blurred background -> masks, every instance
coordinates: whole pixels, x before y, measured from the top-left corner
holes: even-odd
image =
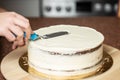
[[[54,17],[58,18],[67,17],[74,17],[91,16],[115,16],[117,12],[118,0],[0,0],[0,5],[1,7],[10,11],[16,11],[18,13],[23,15],[27,17]]]

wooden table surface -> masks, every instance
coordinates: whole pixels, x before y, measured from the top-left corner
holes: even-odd
[[[104,44],[105,44],[109,45],[118,49],[120,49],[120,19],[116,17],[81,17],[79,18],[29,18],[31,25],[33,30],[39,29],[39,28],[52,25],[61,24],[69,24],[74,25],[87,26],[95,29],[101,32],[105,37]],[[0,38],[0,63],[1,61],[5,55],[12,51],[11,47],[12,43],[8,42],[5,38],[1,37]],[[0,72],[0,80],[5,80],[2,75]]]

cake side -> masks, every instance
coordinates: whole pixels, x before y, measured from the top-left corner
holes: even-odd
[[[28,54],[29,52],[28,57],[29,55],[29,61],[30,65],[31,65],[37,68],[38,69],[43,69],[43,68],[45,69],[58,70],[58,71],[63,70],[67,70],[65,71],[70,70],[76,70],[76,71],[80,69],[88,68],[93,66],[101,61],[103,54],[102,55],[103,51],[103,46],[100,47],[100,48],[92,52],[86,54],[78,55],[52,55],[47,52],[40,51],[38,48],[38,50],[34,48],[30,48]]]

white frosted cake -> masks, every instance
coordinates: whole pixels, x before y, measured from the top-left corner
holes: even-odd
[[[41,77],[50,78],[58,80],[70,79],[75,79],[88,76],[95,73],[100,67],[100,63],[102,59],[103,55],[103,48],[102,44],[104,40],[104,36],[99,32],[94,29],[87,27],[78,26],[74,25],[55,25],[53,26],[41,28],[36,31],[35,32],[40,35],[50,34],[53,33],[57,32],[66,31],[68,32],[68,34],[47,39],[41,39],[34,41],[30,41],[28,47],[28,55],[29,69],[30,73],[32,73]]]

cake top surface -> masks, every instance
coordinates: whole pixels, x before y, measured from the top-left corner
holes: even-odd
[[[94,29],[87,27],[82,26],[70,25],[55,25],[53,26],[41,28],[35,31],[37,34],[42,35],[50,34],[56,32],[62,31],[66,31],[70,34],[55,37],[47,39],[41,39],[34,41],[30,41],[30,43],[28,43],[32,46],[30,47],[39,48],[41,50],[46,51],[59,53],[64,54],[73,54],[79,51],[90,50],[88,49],[94,48],[100,45],[104,40],[104,36],[99,32]]]

